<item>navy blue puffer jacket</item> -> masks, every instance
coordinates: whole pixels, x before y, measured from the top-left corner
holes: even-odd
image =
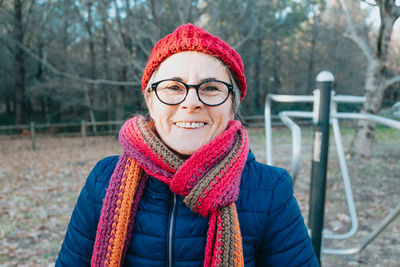
[[[261,164],[255,161],[254,155],[250,151],[242,176],[239,198],[236,202],[243,243],[243,249],[245,266],[319,266],[312,247],[311,242],[296,200],[293,195],[293,189],[291,179],[287,172],[282,169]],[[168,186],[154,178],[150,178],[140,201],[130,245],[123,266],[177,266],[203,266],[208,225],[208,219],[193,212],[184,203],[182,197],[171,192]],[[90,174],[75,206],[67,232],[56,262],[56,266],[89,266],[95,239],[97,225],[100,216],[102,204],[110,178],[118,160],[118,156],[106,158],[98,162]]]

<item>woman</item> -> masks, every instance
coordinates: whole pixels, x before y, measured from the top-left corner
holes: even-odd
[[[105,158],[94,167],[81,193],[75,208],[57,261],[56,266],[120,266],[318,266],[305,225],[293,193],[291,179],[285,170],[257,163],[249,148],[249,143],[246,131],[238,120],[234,120],[240,102],[246,94],[246,85],[241,58],[227,43],[196,26],[188,24],[179,27],[156,44],[145,68],[142,80],[143,93],[149,112],[149,118],[137,116],[127,121],[120,131],[119,139],[124,151],[122,156]]]

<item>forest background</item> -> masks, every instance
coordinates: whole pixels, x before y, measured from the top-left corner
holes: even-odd
[[[158,40],[181,24],[190,22],[201,26],[224,39],[240,53],[244,61],[246,76],[249,90],[243,104],[244,115],[262,114],[266,93],[291,94],[312,94],[316,74],[322,70],[330,70],[336,78],[335,89],[338,94],[364,95],[368,59],[352,40],[345,37],[350,28],[339,1],[299,0],[213,0],[96,0],[0,0],[0,125],[28,123],[32,121],[39,123],[70,122],[77,121],[122,120],[137,112],[143,112],[145,108],[141,95],[140,79],[151,49]],[[400,10],[400,1],[354,1],[347,1],[349,11],[359,35],[373,47],[379,31],[380,20],[377,6],[378,2],[393,2]],[[383,75],[387,77],[397,77],[400,73],[400,24],[398,20],[393,29]],[[382,107],[389,107],[400,99],[400,83],[394,82],[385,89]],[[346,107],[355,111],[355,105]],[[294,104],[299,110],[305,107]],[[277,105],[275,112],[281,110]]]

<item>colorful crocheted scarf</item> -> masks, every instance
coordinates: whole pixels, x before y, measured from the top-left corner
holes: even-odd
[[[152,176],[169,185],[171,191],[184,197],[185,204],[195,212],[203,216],[209,216],[209,225],[205,253],[204,266],[244,266],[241,236],[235,202],[238,196],[241,176],[247,157],[249,149],[247,132],[238,120],[229,122],[227,129],[216,138],[192,155],[185,161],[170,150],[156,135],[153,121],[148,122],[143,116],[136,116],[127,121],[122,128],[119,135],[119,139],[124,151],[112,175],[103,204],[95,241],[91,264],[93,266],[121,266],[125,257],[132,233],[136,212],[148,178]]]

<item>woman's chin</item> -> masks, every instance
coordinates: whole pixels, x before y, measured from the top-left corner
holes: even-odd
[[[173,147],[173,150],[179,155],[181,155],[185,157],[188,157],[192,155],[198,151],[201,147],[201,146],[197,147],[186,147],[184,148],[178,147],[174,149]]]
[[[172,144],[168,146],[179,155],[181,155],[185,157],[188,157],[192,155],[198,151],[203,145],[203,144],[196,143],[192,142],[181,142],[180,144],[176,145]]]

